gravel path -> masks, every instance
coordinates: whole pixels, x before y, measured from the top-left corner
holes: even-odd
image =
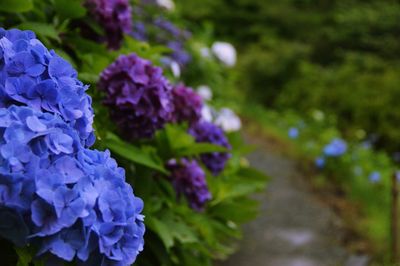
[[[367,266],[366,257],[350,255],[340,243],[343,233],[340,228],[341,221],[333,212],[313,195],[307,183],[301,175],[295,162],[282,156],[275,152],[271,152],[267,144],[263,143],[257,151],[250,155],[249,159],[253,166],[264,172],[271,177],[267,190],[259,197],[262,202],[261,213],[258,219],[246,226],[244,238],[241,242],[239,251],[220,266],[334,266],[338,265],[355,266]]]

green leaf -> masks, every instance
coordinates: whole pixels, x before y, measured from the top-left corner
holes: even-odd
[[[197,243],[199,240],[196,235],[194,231],[191,227],[186,224],[182,218],[170,212],[165,211],[159,215],[159,220],[153,217],[149,218],[146,218],[146,225],[154,231],[160,237],[164,244],[167,249],[169,249],[174,246],[175,239],[183,244]]]
[[[209,143],[197,143],[193,137],[187,133],[186,128],[180,125],[174,125],[170,124],[165,126],[164,130],[159,131],[156,136],[158,144],[160,150],[166,150],[164,156],[170,158],[175,157],[179,157],[192,156],[204,153],[219,152],[226,152],[227,148]]]
[[[249,179],[266,183],[270,178],[262,172],[254,168],[250,167],[243,167],[241,168],[240,168],[237,174],[237,175],[241,176],[245,179],[249,180]]]
[[[122,157],[133,162],[153,169],[168,175],[168,171],[164,168],[163,163],[159,157],[155,154],[148,151],[147,152],[139,148],[127,143],[120,139],[115,135],[109,132],[108,131],[106,137],[104,141],[106,146],[112,151]]]
[[[82,1],[80,0],[54,0],[54,7],[56,11],[61,17],[66,18],[74,19],[79,18],[85,16],[86,12],[86,10],[82,5]]]
[[[159,236],[163,243],[166,248],[169,249],[174,245],[174,237],[171,232],[171,231],[166,224],[159,220],[151,217],[147,217],[149,218],[146,218],[146,226],[156,233]]]
[[[15,247],[15,250],[18,256],[18,259],[17,266],[29,266],[29,265],[32,260],[33,256],[31,250],[30,250],[26,248],[19,248]]]
[[[49,38],[56,40],[60,42],[61,41],[59,37],[58,32],[54,27],[53,25],[44,23],[36,22],[25,22],[17,26],[19,29],[26,30],[30,30],[34,31],[37,35]]]
[[[0,11],[11,12],[9,13],[25,12],[30,10],[33,8],[33,4],[32,0],[0,0]]]

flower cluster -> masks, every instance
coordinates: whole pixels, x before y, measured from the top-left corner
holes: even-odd
[[[15,29],[6,31],[0,27],[0,107],[7,107],[13,104],[20,105],[25,105],[41,111],[57,114],[71,126],[78,131],[80,139],[88,146],[92,145],[95,140],[92,127],[93,119],[93,111],[91,105],[91,98],[84,92],[89,88],[77,79],[77,74],[70,64],[60,57],[52,50],[50,51],[36,38],[34,33],[30,31],[22,31]]]
[[[178,194],[179,195],[183,195],[188,199],[190,207],[199,211],[203,209],[207,201],[211,200],[211,195],[208,189],[205,177],[205,173],[195,160],[190,161],[187,159],[181,159],[180,161],[174,160],[170,160],[167,165],[167,168],[172,172],[169,178]]]
[[[347,145],[345,141],[341,139],[335,138],[328,144],[324,147],[324,154],[329,157],[337,157],[343,155],[347,150]]]
[[[211,50],[217,58],[219,60],[225,65],[229,67],[233,67],[236,63],[237,59],[237,54],[236,50],[232,44],[225,42],[215,42],[212,46]]]
[[[173,109],[172,96],[172,88],[166,79],[162,74],[162,69],[154,66],[148,61],[140,58],[134,54],[120,56],[114,63],[109,66],[102,72],[99,83],[99,88],[106,92],[106,98],[104,103],[110,108],[112,117],[115,121],[127,139],[147,138],[152,137],[155,131],[163,127],[166,122],[171,121]]]
[[[144,223],[141,213],[143,205],[142,201],[134,196],[132,189],[125,181],[124,172],[110,156],[108,152],[87,149],[83,147],[76,131],[57,115],[36,111],[28,107],[13,105],[7,108],[0,108],[0,207],[1,216],[16,220],[26,234],[6,234],[6,237],[15,243],[22,243],[33,240],[39,245],[38,255],[50,253],[60,259],[67,261],[77,260],[82,262],[97,259],[97,265],[131,265],[143,247]]]
[[[206,142],[225,147],[230,149],[231,147],[222,129],[212,123],[204,121],[195,124],[189,129],[189,133],[195,138],[197,142]],[[205,166],[210,170],[213,175],[217,175],[221,173],[225,167],[226,162],[231,156],[231,154],[226,152],[215,152],[211,153],[201,154],[201,159]]]
[[[104,28],[106,36],[106,41],[109,48],[114,49],[119,49],[123,38],[124,33],[128,34],[132,32],[132,10],[128,0],[86,0],[85,4],[88,8],[90,12],[94,17],[97,22]]]
[[[174,122],[187,122],[191,125],[197,122],[201,119],[201,114],[203,103],[201,97],[195,92],[191,88],[187,87],[182,84],[175,86],[172,92],[173,98],[173,103],[175,107],[173,118]]]
[[[164,0],[162,1],[156,0],[158,1],[142,1],[141,4],[137,6],[133,9],[134,13],[134,27],[138,26],[139,33],[132,32],[133,37],[141,41],[149,40],[166,46],[171,49],[171,53],[167,55],[169,60],[165,62],[176,62],[181,67],[187,65],[192,59],[189,52],[185,48],[185,43],[191,36],[190,32],[180,29],[173,23],[162,16],[153,17],[153,12],[147,10],[149,6],[153,6],[155,5],[162,6],[171,5],[167,2],[173,2]]]
[[[234,111],[228,108],[221,108],[218,112],[214,123],[218,126],[222,128],[225,132],[232,132],[240,130],[242,125],[240,118],[238,117]]]

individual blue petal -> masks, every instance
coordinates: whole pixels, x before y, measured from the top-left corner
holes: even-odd
[[[26,123],[28,127],[28,128],[35,132],[42,132],[46,130],[48,130],[47,129],[46,125],[41,122],[36,116],[31,116],[26,118]]]
[[[65,154],[69,154],[73,152],[73,138],[70,136],[66,134],[59,132],[55,133],[50,133],[50,134],[46,136],[46,142],[48,146],[49,149],[56,154],[65,153]]]

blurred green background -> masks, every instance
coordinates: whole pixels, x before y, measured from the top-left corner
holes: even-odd
[[[230,77],[229,88],[220,93],[231,99],[243,116],[264,128],[270,134],[288,138],[288,130],[295,128],[299,132],[294,141],[301,159],[306,164],[306,158],[313,162],[320,155],[324,145],[334,138],[344,138],[348,143],[348,152],[342,157],[327,160],[325,167],[314,179],[317,185],[323,187],[334,184],[360,212],[353,217],[345,217],[356,232],[370,242],[369,247],[351,247],[357,251],[373,253],[379,266],[390,257],[390,242],[393,237],[390,230],[391,190],[391,177],[398,167],[400,139],[400,111],[398,107],[400,96],[400,2],[388,0],[211,0],[196,1],[177,0],[180,14],[197,32],[208,28],[218,38],[233,43],[238,51],[238,63]],[[379,173],[379,179],[373,179],[373,173]]]
[[[352,137],[355,131],[362,129],[369,135],[378,136],[376,146],[392,152],[397,151],[400,140],[400,131],[398,127],[400,113],[397,109],[397,103],[400,96],[399,54],[400,48],[399,36],[400,32],[400,5],[399,1],[381,0],[370,1],[341,0],[217,0],[192,1],[180,0],[181,13],[184,18],[197,25],[208,21],[213,23],[216,35],[235,44],[240,54],[236,82],[237,88],[245,94],[248,101],[255,101],[269,108],[281,110],[290,108],[304,114],[313,109],[318,109],[338,116],[338,126],[347,136]]]

